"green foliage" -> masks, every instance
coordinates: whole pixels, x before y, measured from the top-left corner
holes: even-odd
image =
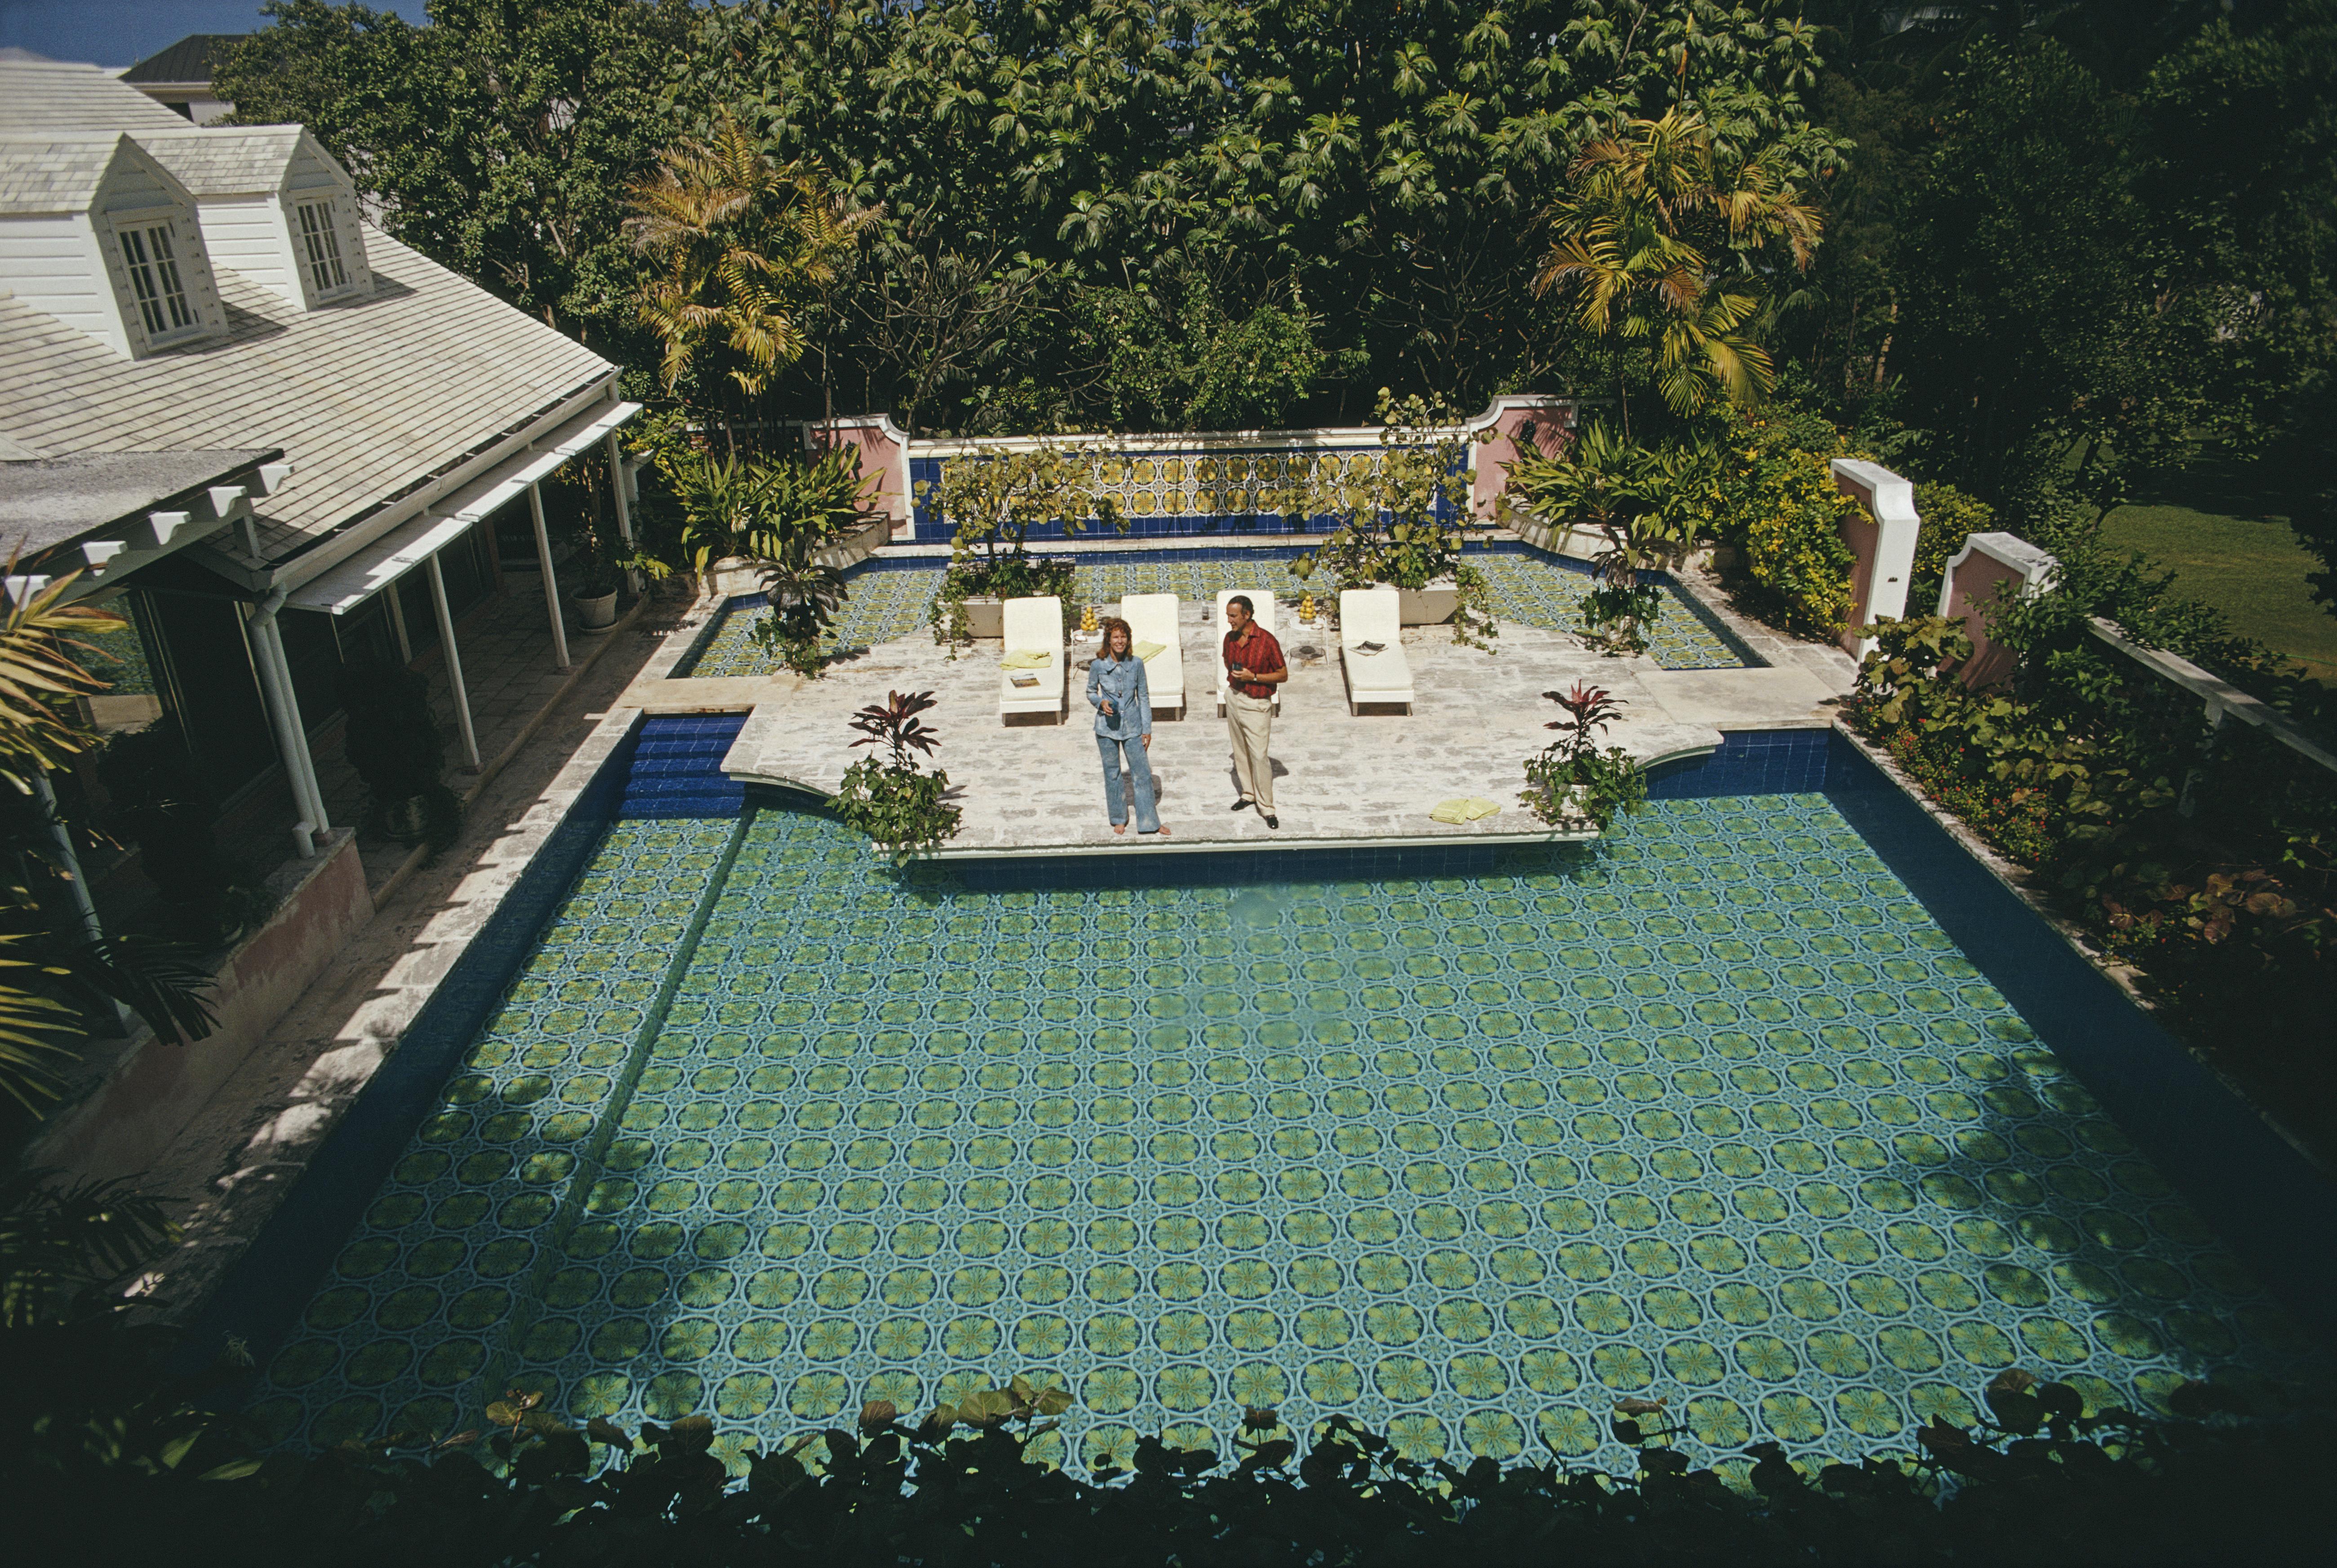
[[[1637,760],[1621,747],[1600,749],[1597,742],[1624,701],[1579,681],[1570,692],[1547,691],[1544,696],[1560,705],[1566,716],[1544,726],[1560,732],[1559,739],[1524,765],[1529,787],[1519,798],[1543,823],[1563,828],[1589,824],[1604,833],[1619,812],[1638,813],[1648,799],[1648,780]]]
[[[945,771],[923,772],[915,758],[934,752],[940,738],[919,716],[935,706],[932,692],[906,693],[894,691],[885,703],[867,706],[855,715],[851,726],[864,736],[852,746],[884,745],[888,756],[859,760],[846,770],[834,803],[840,818],[891,854],[898,869],[956,835],[962,812],[946,799],[950,786]]]
[[[2221,1385],[2183,1382],[2167,1397],[2172,1417],[2088,1406],[2078,1388],[2014,1368],[1979,1394],[1988,1417],[1965,1426],[1934,1416],[1908,1451],[1847,1463],[1795,1462],[1775,1442],[1706,1456],[1660,1399],[1616,1398],[1608,1429],[1635,1453],[1632,1474],[1608,1475],[1569,1461],[1419,1459],[1344,1415],[1301,1434],[1272,1409],[1245,1409],[1218,1448],[1183,1448],[1144,1436],[1125,1461],[1080,1477],[1064,1466],[1071,1396],[1040,1377],[1019,1377],[914,1419],[884,1401],[762,1450],[696,1414],[629,1431],[601,1416],[572,1426],[531,1389],[509,1389],[464,1432],[400,1431],[320,1454],[254,1455],[172,1386],[137,1377],[132,1336],[115,1333],[109,1364],[97,1336],[18,1336],[8,1360],[46,1357],[16,1382],[0,1459],[24,1486],[10,1514],[18,1553],[103,1563],[170,1560],[190,1540],[230,1541],[251,1568],[332,1563],[361,1568],[423,1561],[461,1568],[511,1563],[1091,1563],[1226,1568],[1267,1561],[1400,1564],[1546,1562],[1555,1540],[1586,1561],[1843,1563],[2058,1561],[2078,1541],[2086,1559],[2118,1563],[2307,1562],[2323,1541],[2320,1479],[2335,1455],[2318,1426],[2250,1421],[2250,1401]],[[743,1461],[744,1482],[731,1480],[721,1454]]]
[[[942,479],[924,483],[920,491],[936,522],[952,530],[952,561],[929,613],[936,642],[956,647],[972,641],[963,602],[969,597],[1057,596],[1069,606],[1074,570],[1066,563],[1034,561],[1027,551],[1028,534],[1033,528],[1056,524],[1070,535],[1085,532],[1089,520],[1126,532],[1128,521],[1120,514],[1110,489],[1116,481],[1118,463],[1094,451],[1041,440],[1029,449],[954,456],[944,461]]]
[[[1786,264],[1805,271],[1814,260],[1823,220],[1787,176],[1716,132],[1701,115],[1675,106],[1657,119],[1636,119],[1582,147],[1569,168],[1569,185],[1550,211],[1551,245],[1534,280],[1535,289],[1569,297],[1582,329],[1648,344],[1655,384],[1674,415],[1689,416],[1717,399],[1741,405],[1754,403],[1775,384],[1771,358],[1753,335],[1765,310],[1763,275]]]
[[[2056,593],[1991,607],[1990,636],[2022,657],[2009,689],[1969,691],[1956,668],[1971,652],[1960,624],[1924,616],[1878,625],[1845,717],[1893,755],[1924,789],[2009,858],[2039,872],[2042,886],[2107,946],[2141,967],[2172,1022],[2194,1034],[2309,1139],[2337,1136],[2337,1063],[2306,1043],[2325,1038],[2319,1014],[2337,977],[2337,779],[2270,738],[2235,724],[2213,731],[2197,704],[2089,634],[2091,615],[2113,617],[2143,641],[2209,659],[2235,651],[2194,608],[2168,602],[2165,582],[2098,551],[2073,553]]]
[[[1914,505],[1921,524],[1907,602],[1911,613],[1922,613],[1936,606],[1948,564],[1970,534],[1994,530],[1995,512],[1986,503],[1950,484],[1927,480],[1914,486]]]
[[[1842,520],[1856,514],[1856,503],[1842,493],[1829,469],[1831,458],[1849,455],[1838,433],[1822,417],[1785,405],[1774,409],[1728,412],[1714,427],[1715,460],[1678,505],[1694,534],[1739,548],[1749,587],[1748,607],[1798,635],[1826,642],[1841,635],[1852,605],[1850,575],[1855,561],[1839,532]]]
[[[1262,301],[1239,318],[1229,314],[1207,273],[1193,270],[1167,276],[1154,288],[1083,289],[1069,305],[1071,370],[1061,382],[1062,417],[1135,430],[1267,428],[1283,426],[1334,362],[1316,340],[1322,323],[1294,302]]]
[[[1450,577],[1459,592],[1453,621],[1453,642],[1482,648],[1499,630],[1491,614],[1490,588],[1462,556],[1476,524],[1471,498],[1474,476],[1470,439],[1456,411],[1444,398],[1397,397],[1383,387],[1375,411],[1382,453],[1377,466],[1363,475],[1351,468],[1330,479],[1311,472],[1294,495],[1275,498],[1270,509],[1332,524],[1328,537],[1314,551],[1292,562],[1290,571],[1305,582],[1324,569],[1338,590],[1384,585],[1414,590]]]
[[[1603,583],[1584,599],[1585,633],[1592,643],[1609,655],[1643,652],[1648,645],[1646,632],[1661,608],[1661,596],[1642,574],[1677,566],[1694,539],[1702,514],[1697,508],[1710,490],[1714,455],[1699,442],[1675,442],[1654,447],[1637,445],[1594,422],[1556,459],[1530,456],[1511,467],[1511,486],[1542,519],[1560,525],[1593,527],[1604,536],[1605,546],[1594,559]]]
[[[272,23],[237,44],[217,73],[220,90],[236,104],[238,124],[304,123],[349,171],[389,235],[478,281],[530,313],[621,359],[640,342],[631,304],[638,266],[620,232],[624,189],[668,140],[670,122],[658,104],[657,87],[677,65],[696,21],[689,0],[431,0],[429,26],[413,26],[391,13],[317,0],[272,0],[261,9]]]
[[[430,707],[427,680],[401,663],[347,664],[336,676],[335,693],[347,716],[345,743],[348,762],[367,788],[367,830],[409,844],[426,843],[435,851],[448,848],[460,833],[462,804],[445,781],[445,740]]]
[[[92,1294],[152,1257],[158,1248],[179,1239],[179,1228],[168,1218],[163,1201],[137,1192],[128,1179],[75,1180],[51,1169],[21,1169],[0,1175],[0,1333],[67,1325],[90,1309]]]

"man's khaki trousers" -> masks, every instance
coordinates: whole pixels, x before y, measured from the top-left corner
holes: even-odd
[[[1273,700],[1254,698],[1230,690],[1227,695],[1227,723],[1240,796],[1255,803],[1261,815],[1275,815],[1272,767],[1268,754],[1273,716]]]

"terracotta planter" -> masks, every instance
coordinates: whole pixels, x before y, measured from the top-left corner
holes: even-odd
[[[609,630],[616,621],[617,591],[612,590],[598,595],[574,594],[570,597],[580,628],[589,632]]]

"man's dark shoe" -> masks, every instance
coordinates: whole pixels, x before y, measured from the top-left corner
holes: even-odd
[[[1255,803],[1251,800],[1247,799],[1240,799],[1232,803],[1228,809],[1236,811],[1250,808]]]
[[[1279,826],[1278,818],[1273,815],[1265,815],[1264,819],[1268,828],[1278,830]]]

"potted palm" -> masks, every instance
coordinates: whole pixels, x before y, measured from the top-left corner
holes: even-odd
[[[570,602],[580,628],[588,632],[606,631],[615,624],[621,575],[613,554],[605,547],[595,526],[580,529],[571,575]]]

